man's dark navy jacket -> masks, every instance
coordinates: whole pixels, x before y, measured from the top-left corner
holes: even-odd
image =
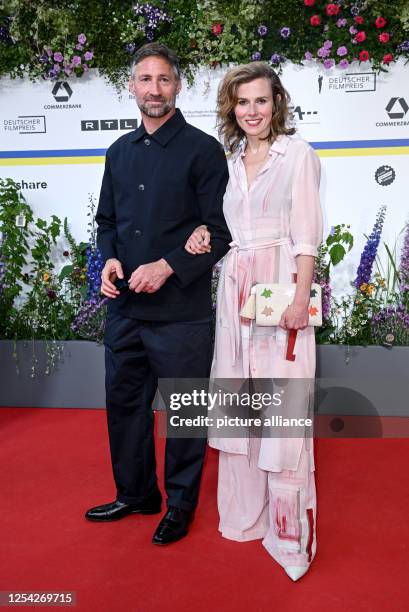
[[[175,114],[153,134],[148,134],[142,123],[138,129],[119,138],[107,151],[105,169],[96,219],[98,244],[104,259],[117,258],[123,265],[125,278],[129,279],[133,271],[140,265],[164,258],[175,271],[161,288],[154,294],[127,292],[110,301],[109,308],[123,316],[153,321],[185,321],[201,319],[211,315],[211,278],[213,265],[226,254],[231,239],[222,211],[222,202],[228,179],[228,172],[224,152],[215,138],[188,124],[178,109]],[[199,224],[206,224],[211,234],[211,253],[193,256],[184,249],[187,238]]]

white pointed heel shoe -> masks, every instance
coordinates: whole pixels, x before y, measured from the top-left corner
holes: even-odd
[[[306,566],[285,566],[284,569],[286,573],[293,581],[297,581],[298,580],[308,571],[309,567],[310,566],[304,567]]]

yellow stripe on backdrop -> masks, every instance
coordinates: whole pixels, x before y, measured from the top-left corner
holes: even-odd
[[[89,164],[103,164],[105,161],[105,156],[76,156],[71,157],[50,157],[28,158],[0,158],[0,166],[25,166],[48,165],[53,165],[82,164],[80,165]]]
[[[52,165],[68,165],[105,164],[105,156],[68,156],[66,157],[56,157],[4,158],[0,158],[0,166],[29,166]],[[318,156],[323,158],[334,157],[376,156],[393,155],[409,155],[409,146],[403,146],[401,147],[382,147],[372,148],[316,149]]]
[[[403,146],[401,147],[389,147],[367,148],[332,149],[322,149],[316,150],[319,157],[343,157],[366,156],[374,156],[397,155],[409,155],[409,146]]]

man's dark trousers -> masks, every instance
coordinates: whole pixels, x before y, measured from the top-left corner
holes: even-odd
[[[108,428],[114,477],[117,488],[117,500],[131,504],[142,501],[158,489],[156,471],[152,403],[156,390],[158,378],[207,378],[210,372],[212,353],[211,320],[180,322],[153,322],[127,318],[111,311],[107,318],[105,337],[106,390]],[[196,507],[206,445],[206,439],[191,439],[168,438],[166,442],[165,467],[165,484],[168,505],[190,511]]]

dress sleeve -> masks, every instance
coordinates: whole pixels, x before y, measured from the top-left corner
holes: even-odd
[[[323,232],[323,221],[319,195],[320,175],[320,160],[312,148],[308,147],[301,155],[298,163],[295,168],[292,190],[292,200],[290,216],[290,234],[293,243],[292,250],[293,256],[304,255],[317,256],[319,246],[322,240]]]

